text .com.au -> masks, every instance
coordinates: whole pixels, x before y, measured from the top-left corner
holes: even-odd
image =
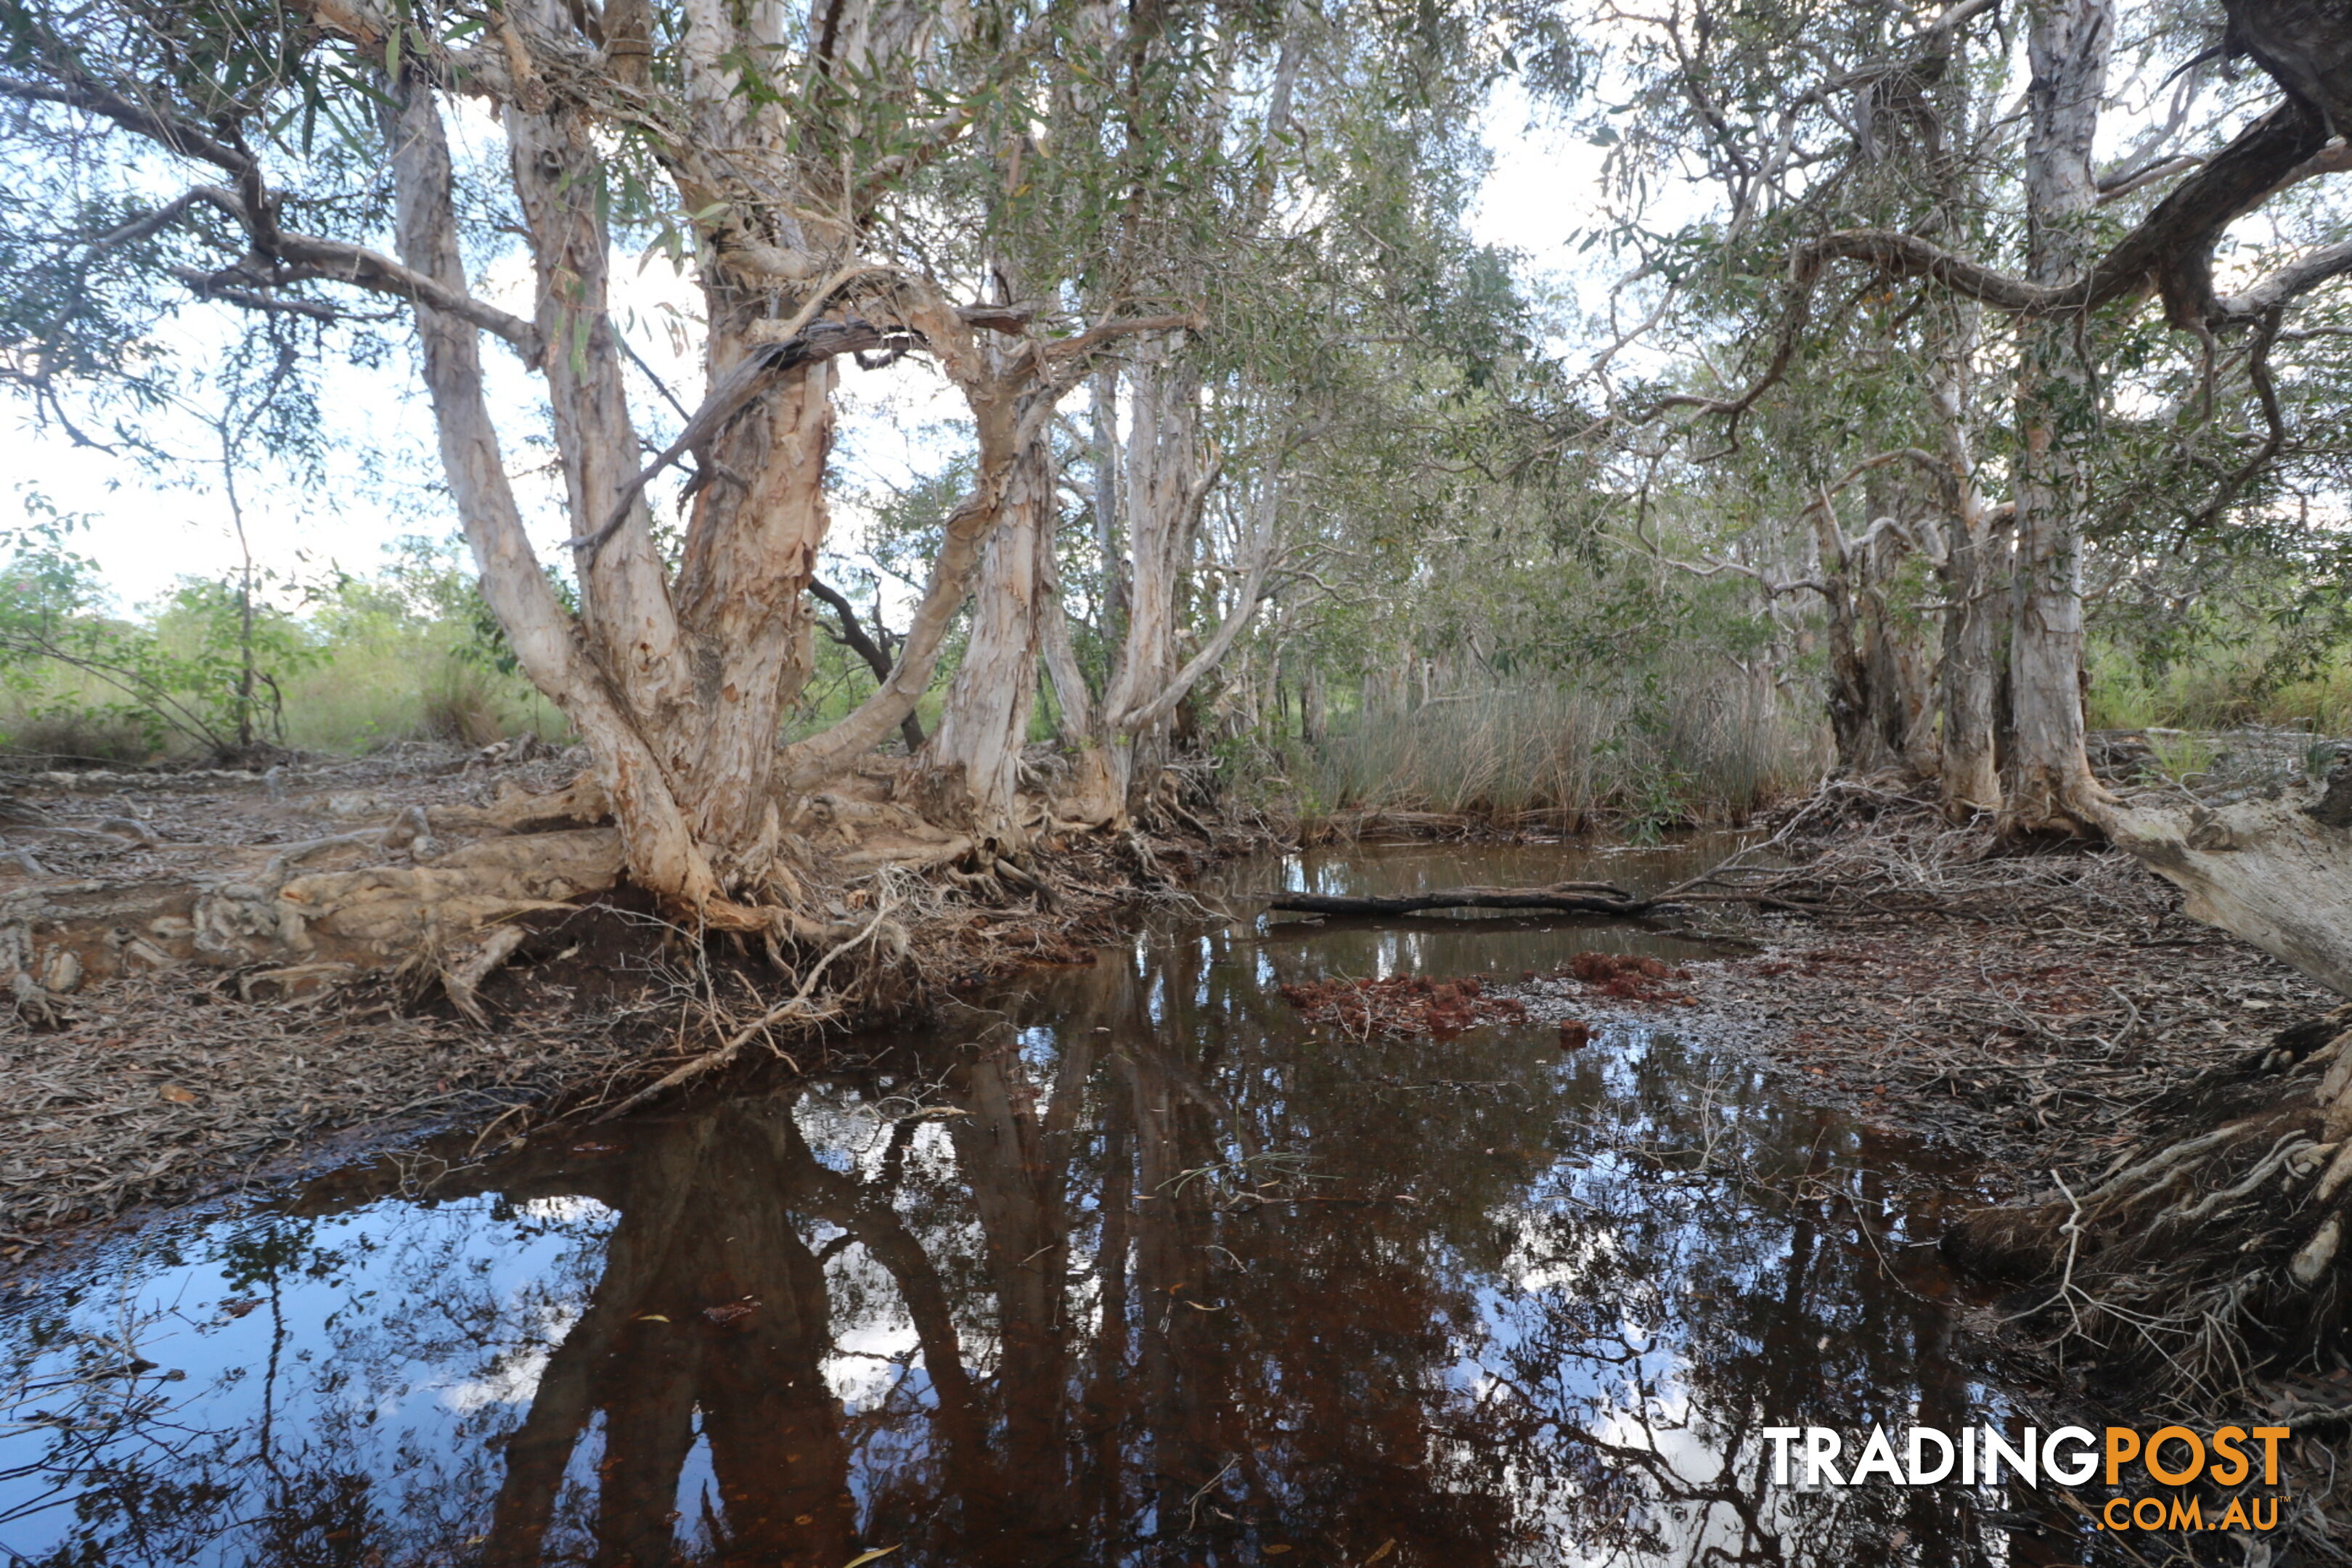
[[[1817,1489],[1885,1484],[1914,1487],[1995,1485],[2008,1479],[2030,1487],[2123,1489],[2089,1510],[2105,1528],[2115,1530],[2272,1530],[2277,1525],[2281,1495],[2190,1496],[2182,1488],[2279,1487],[2281,1447],[2290,1436],[2288,1427],[2221,1426],[2207,1432],[2178,1425],[2156,1428],[2061,1426],[2043,1434],[2029,1426],[2018,1436],[1990,1426],[1950,1430],[1923,1426],[1911,1427],[1899,1442],[1880,1426],[1857,1445],[1833,1427],[1772,1426],[1761,1433],[1770,1446],[1773,1485]]]

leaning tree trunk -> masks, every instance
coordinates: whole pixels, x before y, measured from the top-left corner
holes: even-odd
[[[419,300],[416,309],[423,370],[435,416],[444,468],[481,577],[482,592],[506,630],[525,674],[559,706],[586,743],[625,837],[628,864],[646,882],[698,905],[718,896],[718,882],[616,683],[593,659],[533,553],[509,481],[483,384],[477,327]],[[413,66],[395,85],[398,105],[385,110],[394,177],[396,237],[401,258],[418,272],[461,293],[465,286],[452,192],[451,161],[441,118],[430,88]]]
[[[2186,913],[2244,939],[2332,990],[2352,997],[2352,757],[2345,757],[2320,787],[2211,808],[2107,805],[2098,821],[2117,844],[2186,892]]]
[[[928,349],[972,406],[981,459],[972,492],[949,521],[934,573],[890,679],[838,726],[779,753],[780,720],[812,668],[807,584],[828,524],[822,481],[832,427],[830,354],[882,342],[881,329],[860,322],[812,327],[851,281],[887,268],[845,267],[821,286],[750,268],[750,247],[723,248],[704,271],[711,395],[672,456],[691,446],[700,469],[675,581],[655,544],[606,293],[610,243],[595,134],[579,110],[511,106],[506,119],[515,185],[536,262],[538,301],[531,356],[545,376],[579,570],[578,616],[557,602],[522,531],[483,394],[474,329],[418,300],[420,336],[447,470],[483,574],[484,593],[513,637],[525,670],[581,730],[622,837],[630,877],[679,911],[720,927],[772,929],[801,895],[797,876],[780,855],[782,794],[832,776],[897,728],[924,690],[1012,483],[1014,454],[1034,438],[1097,344],[1130,328],[1117,322],[1068,345],[1037,345],[983,363],[970,323],[921,279],[893,272],[887,285],[866,285],[866,304]],[[413,81],[392,124],[402,252],[421,272],[462,288],[446,142],[430,95]],[[770,132],[735,94],[690,91],[712,145],[755,149]],[[689,64],[730,73],[722,57],[689,47]],[[982,311],[998,331],[1020,332],[1021,322]],[[779,226],[767,239],[800,241]]]
[[[2034,316],[2019,324],[2018,442],[2014,475],[2018,569],[2011,651],[2013,724],[2007,808],[2021,828],[2080,830],[2089,826],[2102,793],[2087,768],[2082,697],[2084,614],[2081,587],[2083,522],[2088,510],[2088,449],[2097,434],[2096,390],[2074,321]],[[2112,0],[2042,0],[2032,9],[2028,42],[2031,65],[2025,171],[2031,280],[2060,288],[2079,280],[2095,254],[2092,217],[2099,197],[2092,156],[2114,27]]]

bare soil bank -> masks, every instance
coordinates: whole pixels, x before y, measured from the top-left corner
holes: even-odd
[[[285,875],[289,849],[303,857],[295,869],[348,881],[415,874],[520,840],[497,816],[519,801],[556,798],[579,767],[577,757],[418,746],[364,759],[280,770],[19,773],[0,777],[0,984],[21,975],[13,1008],[0,999],[0,1270],[29,1259],[81,1226],[148,1203],[208,1194],[335,1162],[436,1129],[479,1131],[485,1145],[553,1110],[592,1115],[770,1014],[813,966],[804,951],[774,957],[742,941],[692,941],[625,888],[501,916],[519,934],[469,994],[478,1023],[454,1004],[450,978],[468,947],[425,944],[397,966],[309,962],[190,940],[189,900]],[[949,990],[1023,963],[1072,963],[1216,850],[1205,841],[1141,836],[1050,844],[1032,877],[942,854],[918,877],[833,889],[829,917],[873,938],[828,969],[812,1005],[754,1032],[747,1045],[812,1068],[856,1028],[908,1016]],[[825,826],[890,820],[885,785],[861,780],[822,808]],[[39,910],[88,910],[71,932]]]

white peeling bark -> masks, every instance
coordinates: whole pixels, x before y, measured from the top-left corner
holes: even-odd
[[[543,368],[575,534],[595,533],[642,462],[607,306],[610,242],[599,201],[603,170],[586,122],[573,111],[537,114],[513,110],[506,116],[515,186],[531,235],[538,295],[536,322],[547,345]],[[684,732],[693,700],[680,637],[641,491],[618,533],[582,564],[581,613],[597,654],[670,769],[686,763],[668,738]]]
[[[915,771],[937,814],[998,845],[1017,846],[1025,838],[1016,810],[1019,763],[1036,695],[1042,601],[1050,584],[1055,494],[1050,443],[1039,438],[1022,450],[1007,486],[1000,525],[988,542],[980,568],[970,635],[936,731],[915,760]]]
[[[611,681],[585,653],[578,629],[553,592],[528,540],[506,471],[483,387],[477,327],[421,304],[416,311],[424,373],[434,411],[444,468],[479,572],[483,595],[506,630],[526,675],[560,707],[587,743],[621,830],[631,870],[646,885],[697,906],[716,895],[717,881],[647,745]],[[451,194],[451,167],[442,121],[428,87],[412,79],[398,86],[399,109],[386,115],[394,170],[398,247],[406,264],[457,289],[465,286]]]
[[[784,749],[776,767],[779,784],[787,789],[805,788],[834,775],[885,740],[928,691],[955,615],[964,602],[984,546],[1000,521],[1020,447],[1051,414],[1050,390],[1034,391],[1024,400],[996,384],[981,371],[970,333],[950,309],[933,308],[914,312],[944,368],[964,391],[974,413],[980,458],[972,492],[950,518],[925,595],[916,608],[891,678],[836,725]]]
[[[2083,669],[2082,526],[2089,503],[2086,447],[2097,435],[2096,389],[2070,321],[2032,319],[2021,323],[2017,413],[2020,444],[2014,478],[2018,579],[2011,640],[2012,746],[2008,806],[2017,823],[2030,828],[2084,826],[2102,792],[2087,768],[2080,682]],[[2099,197],[2092,155],[2114,26],[2112,0],[2042,0],[2031,12],[2028,44],[2032,77],[2029,87],[2025,174],[2031,279],[2042,286],[2065,286],[2081,279],[2095,253],[2092,219]]]
[[[1985,497],[1975,452],[1970,374],[1980,333],[1981,308],[1969,301],[1945,301],[1927,390],[1941,437],[1941,453],[1950,468],[1948,535],[1941,578],[1947,601],[1937,690],[1941,712],[1937,779],[1946,812],[1956,817],[1999,810],[2002,802],[1995,734],[1997,627],[1996,594],[2005,578],[2007,526]]]
[[[2212,810],[2106,807],[2099,820],[2115,842],[2187,893],[2186,913],[2250,942],[2339,994],[2352,995],[2352,770],[2347,770],[2330,791],[2315,791],[2275,801],[2249,801]]]

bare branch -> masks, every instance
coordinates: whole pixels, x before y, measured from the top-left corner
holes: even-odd
[[[282,232],[278,237],[278,254],[306,271],[305,276],[342,282],[425,305],[465,321],[509,343],[534,368],[543,358],[546,347],[536,326],[410,268],[379,252],[359,246],[299,233]]]
[[[325,323],[342,320],[342,314],[329,303],[268,293],[231,281],[242,275],[235,268],[211,274],[185,265],[173,265],[169,270],[200,298],[236,305],[241,308],[262,312],[299,315]]]
[[[2319,249],[2264,279],[2243,294],[2219,299],[2218,309],[2229,318],[2251,318],[2262,316],[2334,279],[2352,271],[2352,241]]]
[[[0,95],[28,102],[46,102],[94,113],[182,155],[210,163],[233,174],[243,175],[254,169],[253,160],[246,153],[193,126],[124,98],[76,73],[76,80],[64,86],[0,77]]]

